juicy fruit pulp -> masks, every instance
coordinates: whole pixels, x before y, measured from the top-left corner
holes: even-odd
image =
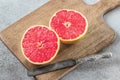
[[[27,30],[24,35],[22,41],[22,50],[24,55],[31,63],[36,64],[44,64],[50,62],[56,55],[59,49],[59,39],[55,32],[51,30],[46,27],[42,26],[37,26],[33,27]]]
[[[73,42],[78,40],[84,36],[87,30],[88,23],[87,22],[86,18],[80,13],[76,11],[72,10],[59,10],[61,11],[57,11],[53,17],[51,19],[50,23],[50,27],[58,34],[60,38],[63,43],[67,43],[69,44],[73,43]]]

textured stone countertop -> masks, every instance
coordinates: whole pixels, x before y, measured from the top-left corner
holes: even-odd
[[[84,64],[77,68],[61,79],[62,80],[99,80],[120,80],[120,50],[119,52],[120,46],[120,7],[117,8],[106,14],[105,14],[104,18],[106,23],[116,31],[116,39],[113,44],[106,48],[104,51],[110,51],[113,53],[113,57],[111,59],[105,60],[100,60],[96,62],[92,62]],[[42,5],[48,1],[49,0],[0,0],[0,31],[1,31],[6,28],[10,25],[26,15]],[[6,47],[2,42],[1,40],[0,43],[0,80],[34,80],[34,78],[28,77],[26,73],[26,70],[12,54]],[[91,4],[96,1],[99,1],[97,0],[84,0]]]

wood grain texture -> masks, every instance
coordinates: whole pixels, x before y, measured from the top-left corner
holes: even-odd
[[[44,25],[49,26],[49,21],[51,17],[57,10],[62,9],[73,9],[79,11],[85,15],[88,21],[89,28],[88,29],[87,35],[80,41],[75,44],[71,45],[67,45],[61,44],[61,48],[59,53],[55,59],[50,63],[54,63],[59,61],[64,60],[71,58],[75,59],[77,58],[84,57],[88,55],[93,54],[99,51],[107,46],[111,43],[112,43],[115,37],[115,32],[106,24],[104,22],[103,18],[103,14],[112,9],[120,5],[120,0],[102,0],[98,3],[92,6],[87,5],[81,0],[52,0],[47,3],[33,12],[23,18],[10,26],[6,29],[4,31],[0,32],[0,37],[2,40],[6,45],[20,61],[28,70],[30,70],[39,66],[34,65],[28,62],[23,56],[21,52],[20,43],[22,36],[26,30],[27,29],[32,26],[37,25]],[[67,73],[77,67],[78,65],[74,66],[74,67],[56,71],[36,76],[36,79],[39,80],[57,80],[59,79]]]

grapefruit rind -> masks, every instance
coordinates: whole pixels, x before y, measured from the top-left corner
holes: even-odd
[[[51,29],[50,28],[43,25],[36,25],[34,26],[33,26],[29,28],[25,31],[23,37],[22,35],[21,44],[21,49],[22,53],[25,58],[26,59],[28,59],[26,60],[33,64],[36,65],[45,65],[49,63],[55,58],[59,51],[60,47],[60,41],[59,37],[56,32]],[[58,40],[57,44],[58,42],[58,48],[56,49],[56,53],[54,55],[50,60],[42,62],[43,63],[38,62],[34,62],[29,59],[24,53],[22,45],[22,41],[24,37],[24,36],[29,29],[36,27],[37,26],[44,27],[50,30],[51,31],[53,31],[56,35]]]
[[[49,24],[50,28],[54,30],[55,31],[52,27],[51,25],[52,19],[55,15],[56,17],[56,14],[60,11],[64,10],[77,12],[78,13],[85,19],[86,23],[85,30],[82,34],[83,35],[78,36],[77,38],[71,39],[63,39],[63,38],[59,36],[61,42],[65,44],[73,44],[80,40],[86,35],[88,28],[88,22],[86,17],[80,12],[75,10],[69,9],[61,9],[57,11],[56,11],[51,18]]]

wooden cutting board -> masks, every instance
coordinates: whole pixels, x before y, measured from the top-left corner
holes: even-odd
[[[1,39],[12,52],[20,61],[28,70],[38,67],[38,66],[32,64],[27,61],[23,56],[21,52],[20,45],[21,38],[26,29],[34,25],[44,25],[48,26],[50,18],[55,12],[56,11],[60,9],[73,9],[79,11],[85,15],[88,21],[89,26],[87,34],[84,39],[83,39],[75,44],[71,45],[67,45],[61,44],[61,48],[59,53],[57,56],[51,63],[53,63],[71,58],[75,59],[77,58],[84,57],[88,55],[93,54],[99,51],[107,46],[111,43],[112,43],[115,37],[115,32],[106,24],[105,23],[103,19],[103,14],[119,5],[120,5],[120,0],[102,0],[96,4],[91,6],[86,4],[80,0],[52,0],[47,3],[33,12],[23,18],[10,26],[6,29],[1,32],[0,33],[0,37]],[[60,70],[36,76],[34,77],[38,80],[57,80],[59,79],[67,73],[75,68],[80,65],[73,66],[75,67]]]

